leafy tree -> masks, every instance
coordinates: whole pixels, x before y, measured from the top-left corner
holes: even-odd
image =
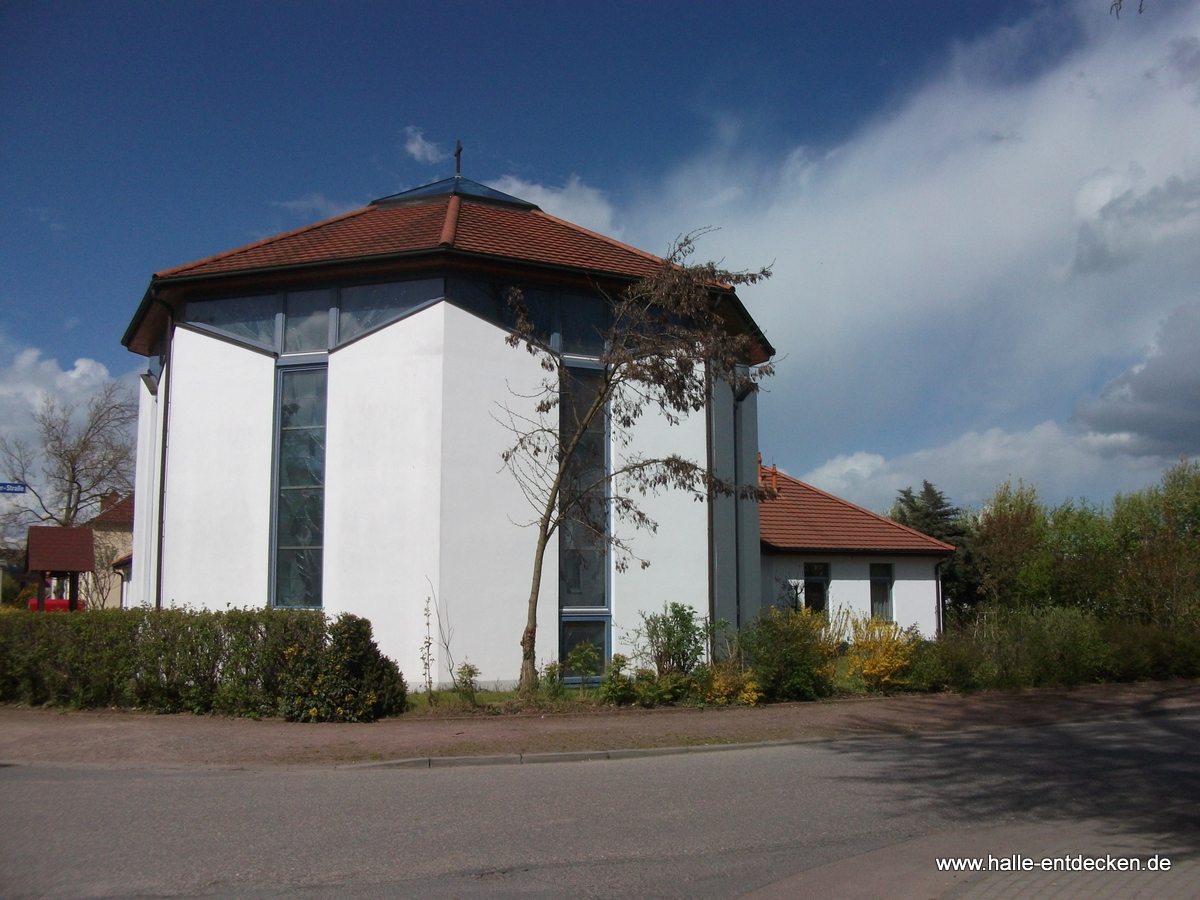
[[[760,487],[737,485],[714,477],[705,463],[675,454],[647,458],[631,447],[633,428],[646,412],[654,411],[670,425],[705,410],[714,382],[724,381],[740,394],[757,390],[759,380],[772,372],[771,365],[749,366],[759,348],[755,337],[732,328],[730,309],[723,299],[736,286],[754,284],[770,276],[768,268],[753,272],[726,271],[713,263],[690,264],[697,234],[681,238],[656,273],[607,298],[608,324],[602,331],[604,349],[585,381],[569,367],[562,354],[552,349],[518,289],[507,297],[517,323],[507,341],[536,357],[547,374],[534,400],[532,414],[509,408],[504,411],[514,442],[501,456],[535,512],[530,524],[537,531],[525,627],[520,640],[522,659],[519,687],[525,696],[535,689],[537,614],[544,558],[553,536],[568,528],[573,540],[614,554],[619,571],[633,560],[646,567],[626,540],[608,527],[609,518],[653,533],[658,524],[640,507],[638,498],[672,487],[705,499],[711,493],[759,498]],[[611,467],[604,462],[606,416],[615,452]]]
[[[953,608],[962,611],[974,603],[979,587],[969,579],[968,573],[972,550],[972,530],[970,517],[961,509],[953,505],[947,496],[926,479],[919,494],[910,487],[901,489],[889,513],[890,518],[931,537],[953,545],[956,551],[943,563],[941,572],[944,595],[948,604]]]

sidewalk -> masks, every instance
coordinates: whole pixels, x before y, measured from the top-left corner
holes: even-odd
[[[937,833],[805,871],[746,894],[738,900],[803,900],[834,897],[846,900],[1001,900],[1008,897],[1024,900],[1064,900],[1071,897],[1092,900],[1150,900],[1200,897],[1200,861],[1183,855],[1143,834],[1114,834],[1110,827],[1098,821],[1070,821],[1014,825]],[[1173,859],[1170,871],[1112,872],[999,872],[939,872],[935,860],[948,857],[1005,858],[1015,854],[1035,860],[1063,857],[1137,857],[1144,860],[1157,854]]]
[[[631,751],[785,741],[804,741],[920,734],[1125,717],[1141,717],[1200,708],[1200,681],[1169,682],[955,695],[918,695],[770,705],[754,708],[658,709],[606,709],[581,714],[437,716],[409,714],[371,724],[301,724],[279,721],[112,711],[61,711],[0,705],[0,762],[134,768],[325,766],[408,760],[418,765],[440,765],[454,758],[497,757],[492,762],[550,761],[546,754],[601,755],[596,751]]]

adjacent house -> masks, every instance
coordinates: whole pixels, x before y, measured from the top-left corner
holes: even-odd
[[[134,533],[127,601],[152,606],[319,608],[369,617],[380,646],[414,682],[423,670],[419,653],[427,634],[433,639],[435,681],[449,682],[451,662],[471,661],[489,683],[515,681],[535,544],[529,505],[500,459],[513,437],[503,424],[505,408],[529,415],[544,372],[532,356],[508,346],[508,289],[519,286],[547,341],[583,377],[593,365],[608,315],[604,297],[659,269],[661,259],[549,215],[535,205],[458,176],[377,200],[364,209],[155,274],[122,342],[149,361],[140,389]],[[704,614],[742,623],[757,614],[761,597],[758,504],[720,496],[703,503],[668,492],[644,502],[659,530],[629,535],[650,567],[618,571],[610,557],[589,556],[563,532],[543,571],[538,643],[540,661],[557,659],[581,639],[596,643],[605,659],[628,645],[641,613],[678,600]],[[738,397],[718,383],[707,407],[676,425],[651,417],[639,423],[633,448],[608,440],[607,454],[676,452],[709,463],[721,477],[752,485],[758,476],[756,396]],[[774,352],[732,290],[719,295],[728,326],[757,336],[763,362]]]
[[[954,547],[772,469],[760,468],[761,482],[773,489],[774,496],[760,505],[762,605],[801,605],[818,611],[844,608],[857,615],[875,615],[907,627],[914,626],[930,638],[941,631],[943,619],[940,568]]]
[[[125,589],[126,581],[122,571],[113,566],[130,556],[132,547],[135,504],[133,494],[122,497],[114,493],[101,499],[100,512],[85,524],[93,533],[96,568],[83,583],[82,588],[89,609],[120,608],[126,605]]]

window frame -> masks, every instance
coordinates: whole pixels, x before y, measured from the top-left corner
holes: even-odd
[[[879,618],[883,621],[894,623],[895,619],[893,589],[895,580],[895,563],[868,563],[868,569],[870,592],[870,614],[872,618]],[[881,616],[877,615],[875,595],[877,585],[884,585],[886,592],[886,614]],[[875,571],[886,567],[886,573]]]
[[[324,609],[325,533],[325,480],[327,475],[328,397],[328,352],[308,352],[281,356],[277,361],[275,372],[275,394],[274,403],[270,517],[270,532],[268,562],[268,606],[273,609]],[[324,371],[326,375],[325,457],[322,462],[322,515],[321,560],[322,580],[319,605],[314,606],[282,606],[277,603],[278,592],[280,485],[282,454],[282,404],[284,375],[300,371]]]

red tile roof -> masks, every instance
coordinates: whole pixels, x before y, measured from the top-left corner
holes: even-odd
[[[953,551],[954,547],[818,489],[775,470],[763,467],[759,470],[763,484],[776,490],[777,496],[760,503],[760,536],[766,551],[888,552],[910,554],[946,555]]]
[[[155,278],[164,279],[348,260],[440,249],[451,249],[532,262],[640,278],[654,273],[661,265],[660,258],[548,215],[537,208],[517,208],[480,202],[456,195],[444,199],[402,206],[372,205],[347,214],[155,274]]]
[[[78,527],[31,526],[28,531],[26,569],[30,572],[89,572],[95,569],[94,536],[92,528]]]
[[[134,508],[133,495],[131,494],[126,497],[115,502],[108,506],[86,523],[87,526],[97,530],[108,531],[132,531],[134,518]]]

